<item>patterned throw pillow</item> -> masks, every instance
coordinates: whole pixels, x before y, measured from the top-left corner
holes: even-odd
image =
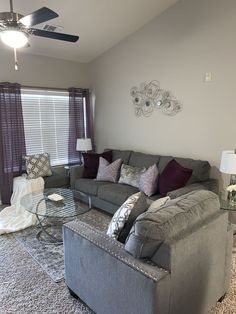
[[[46,153],[41,153],[43,154],[38,154],[25,156],[26,164],[26,171],[28,175],[27,178],[30,179],[35,179],[39,177],[51,176],[52,174],[49,158],[49,155]]]
[[[119,242],[124,243],[125,243],[127,237],[137,217],[143,213],[148,209],[149,205],[147,204],[146,197],[144,193],[141,193],[140,197],[139,198],[132,209],[129,216],[127,221],[126,221],[124,226],[122,230],[121,230],[117,239]]]
[[[154,164],[154,165],[148,168],[140,177],[139,186],[140,190],[144,192],[147,196],[151,196],[157,192],[158,182],[158,170],[156,164]]]
[[[131,212],[141,195],[141,192],[138,192],[138,193],[131,195],[121,206],[115,213],[113,216],[111,221],[108,227],[107,234],[108,235],[113,238],[117,239],[126,222],[128,219]]]
[[[123,164],[121,168],[121,172],[120,176],[119,183],[122,183],[126,184],[139,188],[139,182],[141,174],[143,174],[146,170],[146,168],[142,168],[134,167],[124,164]]]
[[[110,163],[105,159],[102,157],[100,157],[99,160],[99,166],[97,175],[96,180],[101,181],[117,182],[119,177],[119,173],[122,162],[122,160],[120,159],[115,160],[114,162]]]

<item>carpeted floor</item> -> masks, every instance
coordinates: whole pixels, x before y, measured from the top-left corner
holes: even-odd
[[[64,282],[55,283],[31,257],[15,238],[14,235],[5,235],[0,237],[0,314],[11,314],[15,313],[20,314],[66,314],[82,314],[93,313],[88,308],[81,303],[70,296]],[[231,287],[229,292],[223,302],[211,310],[209,314],[236,314],[236,255],[234,255]]]

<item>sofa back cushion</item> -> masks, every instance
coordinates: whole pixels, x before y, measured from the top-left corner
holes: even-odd
[[[153,255],[156,254],[161,244],[174,239],[178,236],[190,229],[197,224],[202,222],[220,208],[218,196],[212,192],[203,190],[188,193],[176,199],[168,201],[164,207],[157,209],[153,208],[140,215],[136,220],[127,238],[125,249],[136,258],[145,258],[152,259]]]
[[[160,156],[160,159],[158,165],[158,169],[161,174],[162,172],[168,163],[173,159],[174,159],[182,166],[193,170],[192,174],[187,183],[188,184],[189,184],[201,181],[205,181],[209,179],[210,171],[210,165],[208,161],[196,160],[188,158],[178,158],[170,156]]]
[[[156,163],[157,164],[159,163],[160,157],[159,155],[143,154],[145,153],[135,152],[131,152],[130,158],[128,164],[133,167],[145,168],[149,168],[151,166]]]
[[[112,150],[112,161],[114,161],[118,159],[121,159],[124,164],[128,164],[129,163],[129,159],[131,154],[131,151],[129,150],[119,150],[116,149]]]

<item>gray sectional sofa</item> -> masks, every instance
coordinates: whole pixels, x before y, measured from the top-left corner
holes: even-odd
[[[228,223],[228,213],[220,210],[220,206],[218,196],[210,191],[201,190],[191,192],[170,201],[160,209],[148,211],[139,216],[133,226],[125,245],[110,237],[104,233],[80,221],[73,221],[63,226],[65,259],[65,279],[72,295],[80,298],[93,310],[98,314],[205,314],[227,291],[229,286],[232,245],[232,230]]]
[[[211,179],[209,178],[210,170],[210,165],[207,161],[195,160],[188,158],[180,158],[169,156],[154,155],[125,150],[112,150],[113,154],[113,161],[119,158],[121,158],[124,164],[137,167],[148,167],[156,163],[160,174],[171,159],[175,158],[178,163],[187,168],[193,169],[193,173],[185,187],[171,192],[168,195],[172,198],[176,197],[196,189],[208,189],[217,193],[218,189],[217,180]],[[92,179],[83,178],[83,166],[73,166],[70,170],[70,184],[72,189],[78,192],[75,196],[80,199],[86,202],[89,198],[83,194],[89,195],[91,199],[92,205],[113,214],[128,197],[138,191],[138,189],[132,186],[124,184],[97,181]],[[161,197],[157,194],[151,197],[152,200]]]

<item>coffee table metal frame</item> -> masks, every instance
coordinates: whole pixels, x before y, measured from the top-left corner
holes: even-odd
[[[44,196],[35,203],[28,207],[25,205],[25,209],[32,213],[36,215],[38,223],[37,227],[40,229],[36,235],[37,239],[41,242],[49,244],[61,244],[63,243],[61,235],[62,233],[62,227],[63,223],[72,219],[79,215],[83,214],[87,212],[91,209],[91,199],[89,195],[84,194],[84,196],[88,197],[88,202],[89,206],[83,207],[74,198],[74,194],[72,190],[68,189],[56,188],[44,190],[44,193],[37,192]],[[63,201],[55,202],[48,199],[48,195],[53,193],[57,193],[63,196]],[[27,197],[33,197],[34,193],[28,193],[30,194],[25,196],[25,201],[27,201]],[[40,209],[40,205],[45,206],[45,214]],[[47,240],[43,239],[43,234],[47,236]],[[59,236],[55,236],[55,230]],[[45,204],[41,205],[43,201]],[[53,232],[48,231],[51,229]],[[37,195],[36,191],[35,195]]]

